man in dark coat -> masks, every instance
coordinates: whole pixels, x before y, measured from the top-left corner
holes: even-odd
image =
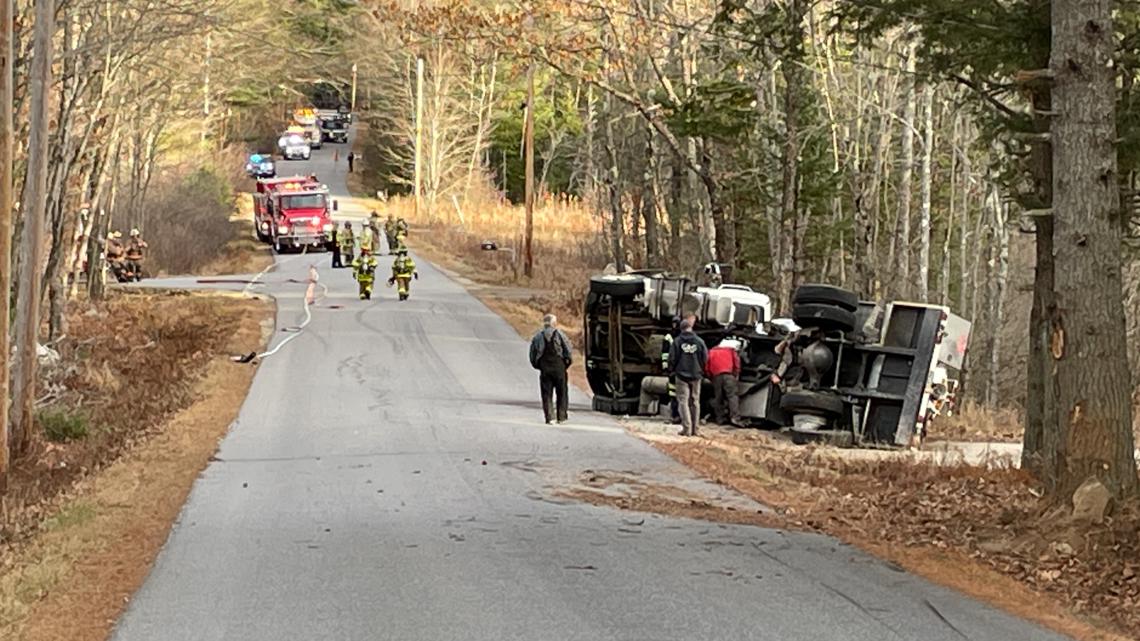
[[[536,333],[532,339],[529,352],[530,363],[540,374],[540,388],[545,421],[549,425],[555,418],[559,424],[568,420],[568,390],[567,371],[572,361],[572,351],[570,341],[564,332],[557,328],[557,319],[553,314],[547,314],[543,320],[544,327]]]
[[[681,436],[697,436],[700,417],[700,394],[703,377],[708,361],[708,349],[703,340],[693,332],[693,320],[687,317],[680,325],[681,334],[673,341],[669,358],[671,371],[676,380],[676,391],[682,425]]]

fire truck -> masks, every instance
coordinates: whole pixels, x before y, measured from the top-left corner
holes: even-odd
[[[324,249],[328,244],[334,225],[331,216],[338,206],[330,197],[328,188],[317,180],[316,176],[296,176],[288,178],[279,178],[258,181],[258,191],[254,196],[254,211],[257,239],[273,244],[276,253],[307,248],[312,249]]]

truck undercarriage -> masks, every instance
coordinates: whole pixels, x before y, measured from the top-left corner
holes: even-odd
[[[804,285],[794,294],[792,319],[772,319],[767,296],[733,284],[712,288],[695,287],[689,279],[654,271],[593,277],[585,305],[585,353],[587,378],[594,394],[594,410],[617,414],[656,414],[667,412],[669,383],[661,353],[680,316],[695,315],[696,331],[711,348],[727,337],[739,340],[742,366],[739,388],[741,418],[757,427],[791,429],[796,440],[827,439],[838,443],[874,446],[905,446],[923,437],[928,421],[938,413],[950,388],[945,371],[962,367],[970,323],[939,306],[901,302],[883,304],[861,301],[851,292],[826,285]],[[771,380],[783,361],[786,371],[778,384]]]

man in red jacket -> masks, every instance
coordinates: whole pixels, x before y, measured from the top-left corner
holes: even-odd
[[[738,383],[741,369],[741,362],[739,354],[740,342],[731,338],[726,338],[716,347],[710,350],[706,370],[707,375],[713,383],[715,395],[713,405],[715,421],[720,424],[728,423],[736,427],[744,427],[739,412]]]

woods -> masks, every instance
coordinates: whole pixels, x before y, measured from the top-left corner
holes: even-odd
[[[962,378],[965,397],[988,406],[1014,407],[1025,416],[1023,463],[1062,498],[1090,476],[1098,476],[1119,498],[1135,493],[1131,400],[1140,346],[1132,340],[1137,281],[1119,276],[1131,268],[1135,210],[1134,184],[1136,13],[1130,5],[1107,3],[1118,14],[1112,27],[1092,4],[1019,0],[1005,2],[918,0],[836,3],[651,0],[625,3],[596,1],[504,3],[406,3],[370,9],[351,37],[397,43],[380,51],[361,46],[362,81],[373,97],[368,120],[377,149],[408,158],[415,141],[397,122],[415,122],[406,70],[423,60],[427,80],[424,136],[457,140],[453,147],[427,146],[422,197],[431,220],[450,220],[452,195],[471,210],[483,199],[524,202],[526,71],[538,59],[535,151],[540,198],[570,195],[595,217],[597,238],[581,239],[581,253],[618,266],[667,268],[696,275],[709,259],[785,304],[798,283],[827,282],[851,288],[868,298],[892,297],[948,304],[975,323],[973,346]],[[377,186],[401,194],[412,181],[400,163],[373,168]],[[1068,35],[1083,46],[1061,39],[1067,10],[1103,27]],[[1095,97],[1098,124],[1078,126]]]
[[[562,201],[589,212],[597,234],[575,240],[591,268],[661,267],[698,276],[701,265],[715,260],[731,278],[770,293],[781,308],[802,282],[830,282],[872,298],[894,297],[949,305],[975,323],[974,347],[961,377],[966,397],[984,405],[1014,407],[1025,415],[1023,462],[1060,498],[1094,475],[1120,499],[1136,493],[1132,401],[1140,355],[1134,309],[1140,283],[1133,275],[1140,129],[1134,86],[1140,57],[1139,14],[1131,5],[1108,2],[889,0],[878,2],[752,2],[745,0],[538,0],[511,3],[299,1],[272,6],[252,0],[164,3],[51,0],[14,3],[11,65],[13,246],[9,288],[14,294],[10,452],[23,453],[33,432],[36,343],[64,336],[68,301],[104,296],[99,240],[116,227],[171,229],[172,207],[155,208],[157,187],[179,194],[219,183],[199,172],[224,175],[230,151],[264,147],[278,119],[321,83],[359,79],[371,189],[413,195],[428,222],[463,224],[463,213],[490,204]],[[530,238],[525,217],[515,223],[519,240]]]
[[[209,210],[212,197],[231,202],[237,152],[263,145],[273,134],[281,113],[306,99],[302,88],[326,76],[347,78],[349,63],[340,57],[334,26],[350,5],[344,2],[298,2],[287,11],[258,1],[162,2],[109,2],[105,0],[8,0],[0,4],[0,23],[13,25],[5,34],[13,52],[3,57],[0,124],[0,255],[11,256],[1,282],[13,294],[5,298],[3,319],[11,321],[12,358],[4,349],[0,367],[11,378],[9,410],[0,424],[4,456],[0,458],[0,491],[5,487],[9,461],[16,461],[40,441],[34,421],[44,395],[37,393],[37,346],[67,337],[66,307],[78,298],[99,299],[105,295],[102,241],[110,231],[137,228],[144,231],[192,226],[222,228],[228,237],[217,241],[208,232],[190,236],[181,253],[217,252],[231,233],[227,216],[208,219],[181,215],[182,208],[157,207],[166,193],[186,185],[204,184],[203,171],[227,184],[222,193],[184,190]]]

